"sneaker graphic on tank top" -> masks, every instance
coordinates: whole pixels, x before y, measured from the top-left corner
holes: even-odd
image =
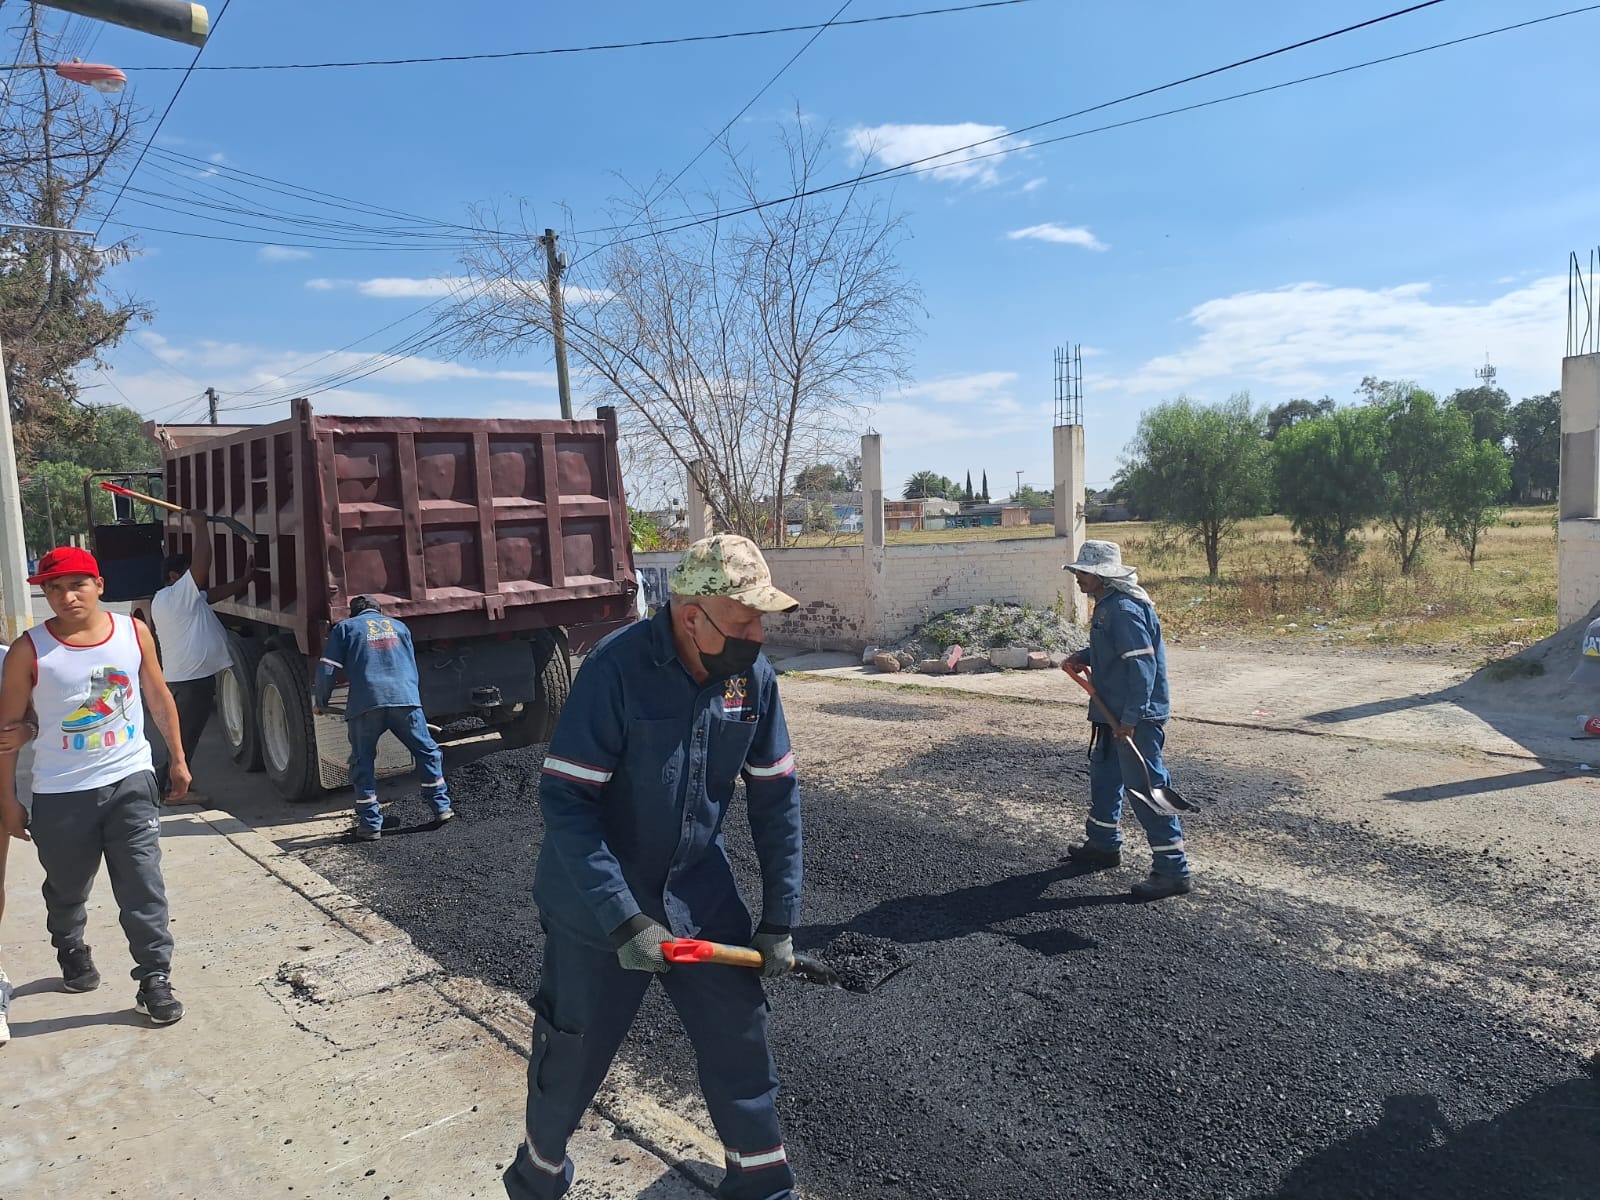
[[[62,730],[69,734],[82,734],[126,717],[133,695],[133,686],[130,674],[116,666],[96,667],[90,677],[89,695],[83,703],[62,721]]]

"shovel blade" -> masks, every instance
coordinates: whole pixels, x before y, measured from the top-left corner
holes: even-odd
[[[1124,786],[1126,793],[1149,810],[1161,816],[1177,816],[1184,812],[1200,812],[1199,807],[1185,798],[1175,787],[1160,787],[1147,790]]]
[[[804,953],[797,953],[794,957],[790,973],[793,977],[808,983],[844,990],[844,986],[837,972],[817,958]]]

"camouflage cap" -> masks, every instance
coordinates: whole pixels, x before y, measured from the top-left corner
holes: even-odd
[[[747,538],[732,534],[719,534],[692,543],[670,576],[669,589],[673,595],[685,597],[725,596],[764,613],[789,612],[799,607],[798,601],[773,586],[768,566],[759,548]]]

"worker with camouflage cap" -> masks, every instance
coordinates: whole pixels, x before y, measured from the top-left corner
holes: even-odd
[[[669,605],[603,640],[588,656],[572,687],[543,763],[539,798],[546,828],[533,889],[546,939],[530,1057],[526,1136],[503,1180],[511,1200],[555,1200],[570,1188],[574,1169],[565,1149],[636,1015],[653,975],[658,975],[695,1049],[706,1105],[725,1150],[727,1173],[716,1194],[729,1200],[790,1200],[795,1186],[776,1116],[777,1072],[766,1041],[767,1008],[760,980],[790,970],[802,879],[800,794],[774,670],[761,653],[764,615],[794,610],[799,602],[774,586],[762,552],[747,538],[724,534],[694,542],[671,575]],[[722,829],[740,777],[762,881],[761,921],[754,926],[723,846]],[[670,969],[661,944],[675,937],[696,937],[760,949],[764,971],[705,964]]]

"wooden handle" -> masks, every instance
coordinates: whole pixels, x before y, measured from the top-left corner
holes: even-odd
[[[694,939],[675,939],[662,943],[664,956],[672,963],[711,963],[757,969],[762,969],[764,962],[761,953],[755,949]]]
[[[185,511],[182,506],[171,502],[143,494],[107,481],[102,481],[99,487],[115,494],[142,501],[171,511],[180,513]]]

